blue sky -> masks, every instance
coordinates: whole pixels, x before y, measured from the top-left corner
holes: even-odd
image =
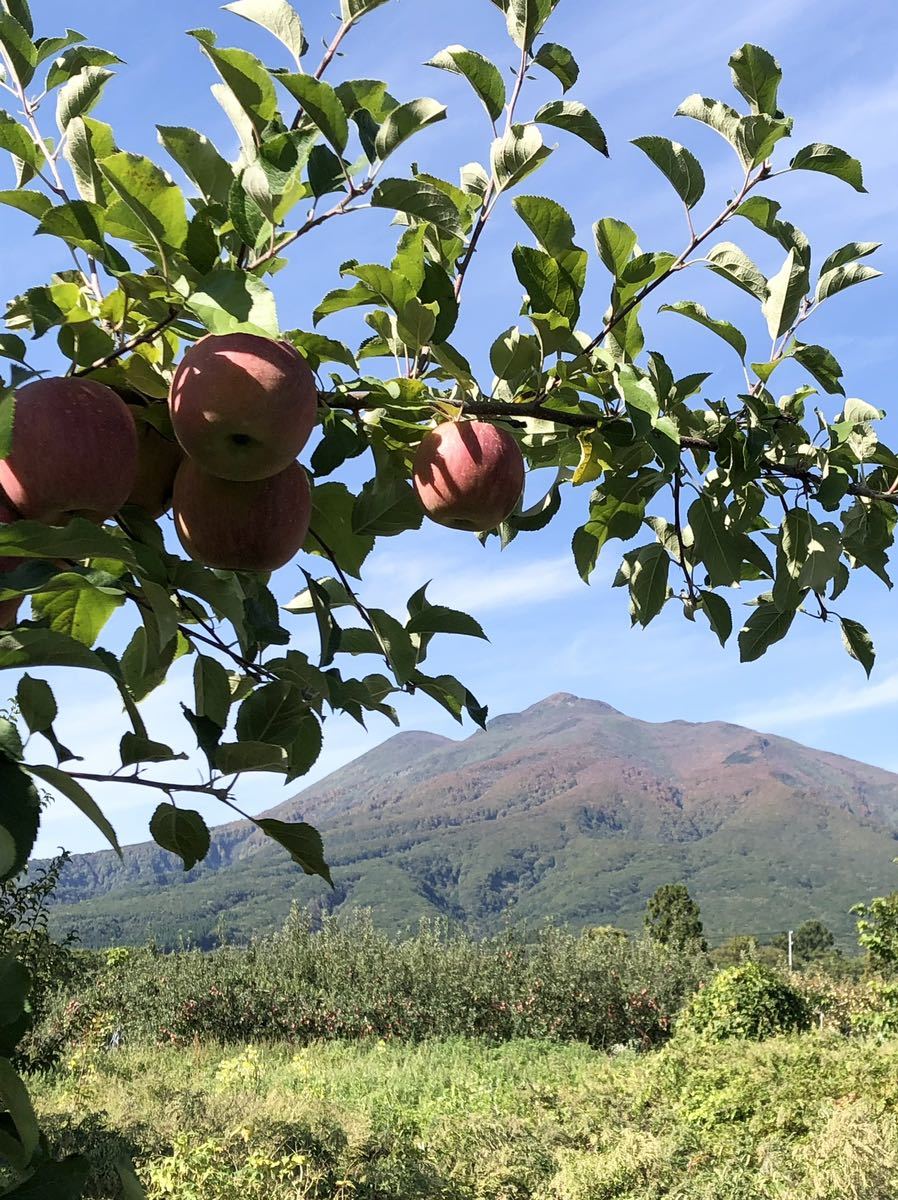
[[[711,0],[634,0],[623,6],[563,0],[545,35],[574,49],[583,73],[570,95],[590,105],[607,132],[611,161],[560,131],[552,160],[523,189],[564,201],[577,223],[580,244],[592,248],[592,222],[609,214],[631,222],[644,248],[681,250],[686,234],[681,206],[663,179],[629,140],[649,132],[687,143],[704,162],[708,184],[695,221],[716,216],[737,180],[736,157],[713,133],[671,114],[684,96],[695,91],[733,101],[726,58],[745,40],[759,42],[777,55],[786,73],[780,100],[796,120],[791,149],[819,139],[840,145],[863,160],[869,194],[861,196],[837,180],[805,173],[777,180],[766,190],[811,238],[817,261],[849,239],[885,242],[875,263],[886,276],[829,302],[806,335],[831,347],[844,366],[847,391],[889,410],[894,404],[898,165],[898,11],[889,0],[871,0],[848,22],[844,0],[764,0],[737,8]],[[674,602],[647,631],[630,630],[624,593],[608,588],[619,560],[619,543],[609,546],[589,588],[579,582],[569,552],[570,535],[585,513],[589,488],[572,489],[557,522],[541,534],[520,537],[507,551],[434,526],[383,543],[368,562],[362,596],[397,612],[418,584],[432,578],[431,599],[463,608],[481,618],[491,643],[446,638],[431,654],[433,669],[457,673],[494,713],[517,710],[559,689],[604,700],[639,719],[732,720],[898,770],[898,643],[895,598],[876,580],[852,586],[841,610],[869,626],[879,657],[870,683],[842,650],[837,628],[799,619],[791,636],[757,664],[739,665],[734,646],[722,652],[705,625],[684,622]],[[183,29],[212,25],[225,45],[246,45],[277,66],[286,57],[276,42],[205,0],[155,4],[102,0],[79,3],[39,0],[34,4],[40,33],[52,34],[69,24],[126,60],[96,113],[115,125],[120,146],[165,160],[155,141],[155,124],[193,124],[231,155],[236,139],[209,91],[212,71]],[[328,78],[379,77],[400,100],[431,94],[449,105],[449,120],[419,136],[410,152],[423,169],[454,178],[460,164],[488,156],[487,121],[464,81],[421,65],[446,44],[463,43],[510,67],[515,56],[497,9],[486,0],[393,0],[360,24]],[[359,213],[326,226],[300,243],[276,285],[282,327],[311,328],[310,311],[323,292],[339,284],[338,264],[349,257],[385,262],[392,239],[381,213]],[[479,364],[493,338],[515,321],[521,294],[509,261],[513,243],[530,237],[508,206],[491,223],[466,284],[465,311],[453,341]],[[51,672],[62,712],[58,730],[65,742],[82,748],[92,770],[112,767],[122,727],[115,698],[101,683]],[[648,341],[680,372],[714,368],[714,391],[730,395],[740,386],[734,358],[709,335],[674,316],[647,316]],[[0,219],[4,289],[11,296],[65,264],[49,239],[33,238],[31,218],[3,208]],[[658,301],[691,298],[740,323],[753,335],[756,360],[770,345],[756,306],[727,284],[694,270],[679,276]],[[329,719],[315,779],[390,735],[392,726],[375,718],[366,732],[348,720]],[[183,736],[177,701],[189,696],[188,664],[144,704],[151,735],[177,744]],[[125,841],[142,840],[156,797],[122,786],[96,789]],[[40,848],[94,849],[102,843],[90,824],[61,803],[47,813]],[[398,705],[403,725],[456,735],[462,731],[430,702],[404,697]],[[324,0],[299,0],[313,59],[336,23]],[[744,225],[729,232],[770,274],[782,263],[780,249]],[[257,775],[241,790],[243,803],[256,812],[290,795],[276,780]],[[607,298],[607,277],[594,259],[581,325],[597,327]],[[519,112],[525,118],[559,89],[547,75],[528,85]],[[321,328],[352,341],[364,335],[360,317],[342,314]],[[301,585],[293,565],[276,576],[276,591],[285,600]],[[290,618],[300,649],[313,646],[308,618]],[[787,365],[774,377],[778,394],[798,383]],[[120,645],[125,625],[113,623],[105,642]],[[215,807],[204,809],[211,821],[226,815]],[[833,414],[839,404],[824,396],[822,406]],[[53,363],[52,342],[47,339],[45,364]],[[740,593],[729,595],[739,619]]]

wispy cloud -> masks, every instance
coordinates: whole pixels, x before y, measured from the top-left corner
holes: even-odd
[[[819,721],[886,708],[898,704],[898,670],[894,670],[878,683],[870,684],[857,680],[827,688],[815,687],[783,699],[780,703],[746,710],[733,717],[735,722],[757,728],[771,729],[807,725]]]
[[[400,612],[409,593],[429,578],[433,581],[428,594],[433,602],[477,613],[524,608],[544,601],[557,599],[582,590],[584,586],[578,577],[571,556],[562,555],[516,563],[501,562],[493,555],[484,560],[482,570],[470,565],[470,560],[432,556],[412,556],[398,552],[387,552],[372,561],[365,582],[373,593],[378,593],[393,611]]]

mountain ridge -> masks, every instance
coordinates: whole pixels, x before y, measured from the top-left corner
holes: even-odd
[[[75,857],[63,877],[55,924],[74,923],[87,944],[140,941],[150,932],[167,945],[186,934],[207,945],[220,936],[244,938],[277,926],[294,898],[321,913],[364,904],[385,927],[402,928],[422,916],[440,916],[485,933],[508,921],[555,919],[574,925],[613,923],[636,928],[647,897],[659,884],[683,878],[700,901],[712,938],[748,931],[767,936],[810,917],[824,918],[846,945],[853,931],[850,904],[891,889],[898,821],[898,774],[726,722],[640,721],[604,703],[563,692],[489,721],[487,729],[458,740],[425,731],[404,730],[263,814],[285,820],[309,820],[321,830],[337,888],[330,895],[300,875],[283,853],[246,821],[215,827],[209,859],[185,875],[177,859],[149,843],[126,848],[124,865],[105,851]]]

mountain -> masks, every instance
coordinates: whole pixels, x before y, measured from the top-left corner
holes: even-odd
[[[110,851],[76,856],[63,877],[54,925],[77,928],[86,945],[143,942],[151,933],[166,945],[185,935],[207,945],[219,934],[241,938],[276,927],[295,900],[323,911],[370,905],[378,922],[393,929],[409,925],[422,915],[449,917],[476,931],[493,931],[507,921],[639,925],[647,897],[662,883],[683,879],[701,905],[707,931],[714,941],[741,931],[768,936],[815,916],[826,921],[845,945],[851,942],[850,905],[897,886],[893,858],[898,852],[898,775],[728,723],[646,722],[631,718],[600,702],[558,693],[518,714],[503,715],[460,742],[425,732],[403,732],[267,813],[282,820],[309,820],[321,830],[337,890],[309,879],[247,821],[217,827],[208,860],[185,875],[177,859],[149,843],[126,849],[123,865]]]

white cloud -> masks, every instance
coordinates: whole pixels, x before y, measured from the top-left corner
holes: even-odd
[[[755,728],[769,729],[798,726],[872,710],[880,711],[885,707],[898,704],[898,669],[876,684],[849,683],[829,688],[816,686],[812,691],[796,693],[776,705],[747,710],[732,718],[736,723]]]
[[[429,578],[433,582],[427,594],[431,601],[475,613],[524,608],[534,604],[563,597],[582,590],[583,586],[570,555],[564,555],[515,563],[499,562],[493,554],[485,560],[482,569],[472,565],[470,559],[387,551],[371,561],[366,570],[366,600],[373,594],[392,611],[400,613],[409,594]]]

